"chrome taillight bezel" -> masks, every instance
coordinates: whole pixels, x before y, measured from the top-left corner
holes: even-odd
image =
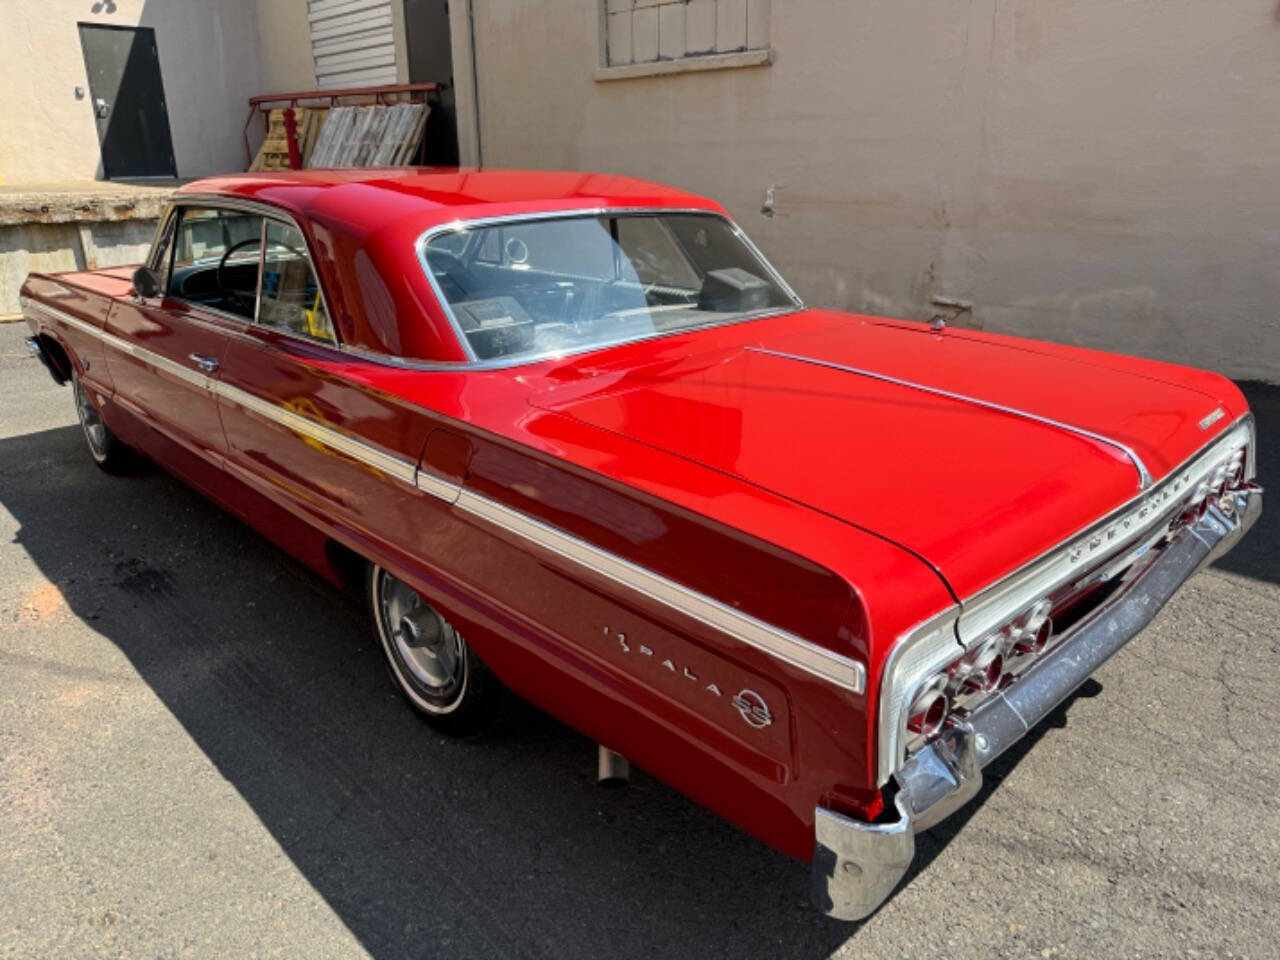
[[[905,711],[925,683],[1066,585],[1101,567],[1105,578],[1155,546],[1192,501],[1198,483],[1211,478],[1218,466],[1243,450],[1240,485],[1256,476],[1255,430],[1252,415],[1246,414],[1189,460],[1158,483],[1139,494],[1112,513],[998,583],[923,622],[903,636],[891,652],[882,674],[878,710],[878,781],[882,786],[906,758],[909,740]],[[1053,637],[1050,648],[1061,638]]]

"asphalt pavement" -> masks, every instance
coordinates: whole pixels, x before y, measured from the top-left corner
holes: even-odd
[[[979,800],[919,842],[916,868],[884,908],[860,925],[827,921],[809,908],[807,864],[789,861],[641,772],[625,790],[598,789],[592,743],[530,708],[502,736],[480,743],[453,742],[422,725],[391,690],[359,606],[179,482],[159,471],[118,479],[97,471],[84,448],[68,389],[57,387],[23,348],[24,325],[0,324],[0,957],[425,957],[667,958],[1280,956],[1280,501],[1235,553],[1191,580],[1155,621],[1032,736],[991,768]],[[1260,422],[1263,480],[1280,492],[1280,387],[1244,384]]]

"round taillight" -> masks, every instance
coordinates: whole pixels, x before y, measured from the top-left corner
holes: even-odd
[[[997,655],[985,665],[982,676],[984,683],[984,688],[989,691],[994,689],[998,686],[1004,671],[1004,659],[1002,655]]]
[[[1017,646],[1017,652],[1023,654],[1041,654],[1048,645],[1053,635],[1053,624],[1051,619],[1045,618],[1040,624],[1034,635],[1025,636],[1022,642]]]
[[[1000,634],[996,635],[981,646],[968,662],[961,666],[962,689],[967,692],[988,692],[997,688],[1004,669],[1004,657]]]
[[[937,733],[942,727],[950,710],[950,701],[943,686],[931,683],[913,702],[909,711],[907,726],[910,732],[927,736],[931,736]]]

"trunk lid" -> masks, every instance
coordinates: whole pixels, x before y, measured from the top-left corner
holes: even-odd
[[[535,405],[721,471],[896,542],[935,566],[959,598],[969,596],[1054,546],[1139,492],[1139,472],[1122,450],[1063,428],[876,378],[764,352],[768,350],[875,373],[1017,409],[1113,438],[1134,450],[1157,481],[1229,423],[1227,413],[1206,431],[1199,422],[1224,404],[1203,389],[1173,382],[1160,364],[1149,375],[1054,353],[1055,347],[931,332],[916,325],[807,310],[801,321],[742,325],[726,336],[705,337],[705,350],[689,350],[698,338],[689,338],[678,352],[602,352],[557,371],[557,385],[532,399]]]

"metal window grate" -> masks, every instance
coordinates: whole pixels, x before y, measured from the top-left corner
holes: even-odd
[[[601,0],[604,38],[603,62],[607,67],[649,63],[769,48],[770,0]]]

